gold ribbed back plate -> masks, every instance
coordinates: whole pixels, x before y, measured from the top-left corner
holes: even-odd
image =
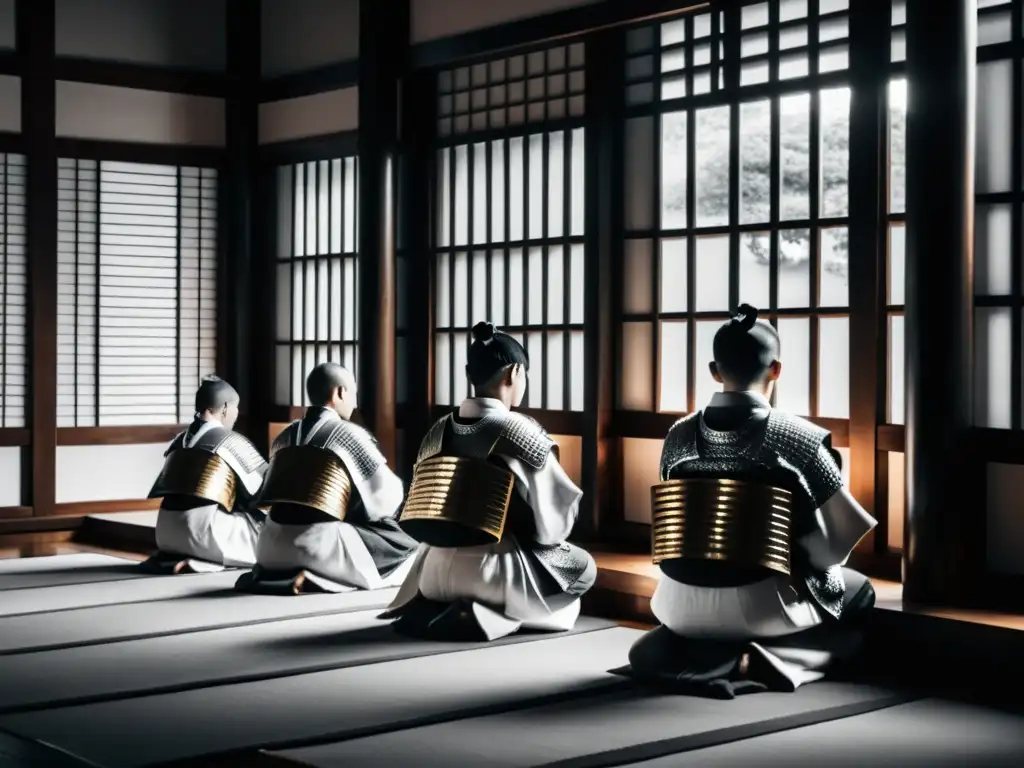
[[[259,505],[263,507],[279,504],[292,504],[318,511],[334,519],[345,520],[352,489],[352,481],[342,462],[331,452],[311,446],[292,446],[280,450],[272,457],[258,501]]]
[[[163,468],[154,486],[152,497],[181,496],[198,498],[219,504],[225,511],[233,511],[236,497],[236,477],[234,472],[226,462],[216,454],[200,449],[180,449],[171,452],[166,458]]]
[[[435,455],[418,463],[400,521],[401,529],[419,541],[436,547],[465,547],[499,542],[502,537],[515,480],[513,473],[484,460]]]
[[[654,563],[676,559],[697,559],[726,561],[742,567],[759,566],[788,575],[790,571],[790,531],[794,496],[787,490],[762,484],[726,479],[701,479],[667,480],[652,487],[652,538]]]

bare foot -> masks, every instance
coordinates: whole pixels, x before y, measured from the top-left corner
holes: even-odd
[[[737,669],[737,677],[746,679],[749,673],[750,661],[750,654],[748,652],[741,655]]]

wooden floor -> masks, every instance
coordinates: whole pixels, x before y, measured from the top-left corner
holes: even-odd
[[[902,587],[901,583],[877,579],[871,579],[876,591],[876,607],[886,611],[895,611],[1008,629],[1024,631],[1024,615],[974,610],[926,607],[904,604],[902,597]],[[660,571],[647,556],[606,552],[594,552],[600,571],[599,586],[618,592],[631,594],[649,600],[655,589]]]
[[[166,577],[140,576],[132,554],[120,564],[96,556],[119,553],[92,544],[89,564],[77,565],[66,555],[83,550],[69,544],[50,556],[0,564],[0,763],[11,768],[98,766],[113,768],[170,765],[192,768],[409,766],[436,768],[467,766],[656,767],[749,765],[786,767],[817,765],[827,749],[829,765],[1011,766],[1024,764],[1024,716],[894,682],[824,682],[803,687],[796,694],[760,694],[723,702],[644,690],[616,672],[646,625],[643,615],[659,574],[647,558],[597,552],[601,572],[588,604],[603,609],[632,608],[638,618],[617,621],[584,616],[570,635],[525,635],[491,644],[443,644],[403,639],[376,617],[394,590],[286,598],[239,595],[231,590],[235,573]],[[1013,617],[941,611],[916,612],[899,605],[899,584],[876,582],[886,643],[903,647],[896,665],[942,644],[945,626],[997,628],[999,638],[1018,638]],[[978,639],[992,634],[969,635],[968,653],[989,654]],[[925,639],[896,636],[909,626],[924,627]]]

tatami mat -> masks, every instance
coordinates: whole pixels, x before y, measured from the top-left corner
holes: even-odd
[[[928,699],[872,713],[647,761],[630,763],[628,768],[679,768],[686,766],[705,768],[731,768],[750,765],[760,768],[804,768],[823,766],[834,768],[863,768],[867,766],[900,766],[904,768],[961,768],[968,766],[995,768],[1024,765],[1024,717],[954,702]]]
[[[278,756],[320,768],[415,765],[419,768],[445,768],[477,765],[498,768],[522,768],[559,763],[574,765],[579,758],[664,740],[701,735],[784,717],[805,715],[844,705],[866,705],[893,699],[890,691],[848,684],[824,683],[808,686],[793,694],[760,694],[724,701],[673,695],[657,695],[637,689],[526,710],[464,720],[305,749],[277,752]]]
[[[582,697],[605,686],[621,685],[623,680],[605,671],[620,666],[641,631],[617,627],[569,637],[449,654],[439,658],[419,658],[260,682],[0,717],[0,728],[53,745],[111,768],[122,768],[256,747],[285,748],[313,740],[327,741],[391,730],[398,724],[409,726],[499,711],[546,697],[576,693]]]
[[[66,611],[0,618],[0,655],[74,647],[83,645],[184,633],[204,629],[224,628],[268,621],[386,607],[397,593],[397,589],[352,592],[341,594],[317,594],[292,597],[240,594],[228,588],[177,599],[120,605],[110,605]]]
[[[4,657],[0,657],[0,713],[125,698],[129,696],[171,692],[349,667],[363,664],[483,648],[485,643],[450,643],[413,640],[396,634],[389,622],[378,620],[379,609],[150,639]],[[572,631],[572,635],[613,627],[611,622],[582,616]],[[552,636],[540,634],[517,634],[498,641],[499,645],[543,641]]]
[[[34,613],[41,613],[116,604],[121,605],[138,602],[178,598],[209,591],[230,589],[238,578],[238,571],[208,574],[192,574],[87,584],[78,584],[27,589],[9,590],[0,599],[0,617]]]
[[[6,768],[97,768],[92,764],[67,755],[45,745],[25,740],[0,732],[0,764]]]
[[[74,554],[0,560],[0,591],[72,584],[80,584],[131,579],[153,578],[138,568],[138,561],[93,553]]]

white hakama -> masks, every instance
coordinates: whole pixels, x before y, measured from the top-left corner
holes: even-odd
[[[349,510],[358,504],[361,508],[361,515],[369,525],[363,533],[350,523],[333,520],[303,524],[282,524],[268,518],[257,543],[255,561],[260,570],[269,573],[304,572],[304,577],[325,592],[338,592],[359,589],[371,590],[396,586],[408,575],[413,557],[407,556],[401,564],[382,575],[367,541],[375,542],[380,538],[372,525],[396,518],[404,499],[404,489],[401,481],[391,470],[380,455],[379,464],[370,476],[362,476],[354,466],[349,471],[354,486]],[[323,439],[341,423],[341,417],[329,409],[315,409],[319,418],[304,432],[305,420],[295,424],[279,437],[273,449],[274,453],[287,445],[306,445],[315,438]],[[392,558],[382,552],[385,564]],[[410,539],[408,546],[409,555],[414,544]]]
[[[216,503],[182,511],[161,508],[158,514],[156,530],[156,544],[162,555],[182,555],[191,570],[198,572],[213,572],[231,568],[251,567],[256,561],[256,548],[259,532],[255,522],[242,513],[225,513]]]
[[[710,587],[687,585],[662,574],[651,602],[652,612],[662,625],[676,635],[687,639],[729,642],[746,642],[795,687],[821,679],[832,662],[849,654],[856,646],[856,635],[836,626],[832,632],[816,633],[814,644],[801,645],[799,634],[823,624],[819,607],[794,588],[791,578],[780,574],[753,584],[736,587]],[[811,566],[822,571],[845,563],[856,545],[877,524],[843,487],[817,511],[818,529],[796,543],[807,552]],[[847,599],[855,596],[868,584],[865,576],[844,568]]]
[[[514,535],[506,534],[498,544],[460,548],[443,548],[420,545],[410,573],[389,609],[389,613],[405,606],[419,595],[437,603],[469,602],[481,627],[491,640],[522,629],[565,631],[573,627],[580,612],[580,598],[552,588],[550,576],[529,549],[531,543],[545,547],[561,545],[569,536],[577,519],[582,492],[569,478],[553,454],[549,454],[543,467],[537,470],[516,459],[495,453],[516,476],[515,488],[532,512],[536,534],[534,542],[520,542]],[[499,401],[487,398],[471,398],[461,405],[459,416],[466,419],[478,419],[497,411],[508,412]]]
[[[260,535],[256,550],[256,563],[268,572],[305,571],[307,578],[323,591],[338,592],[359,589],[370,590],[398,586],[408,574],[413,562],[411,557],[385,577],[381,576],[367,547],[353,525],[339,521],[321,522],[305,525],[283,525],[268,519]]]
[[[187,510],[160,507],[156,529],[156,541],[159,552],[151,561],[164,562],[175,556],[183,557],[185,568],[197,572],[214,572],[230,568],[250,568],[255,561],[255,550],[259,532],[259,524],[256,519],[241,511],[228,513],[215,504],[200,504]],[[260,468],[249,471],[230,450],[218,451],[217,455],[226,462],[235,474],[240,498],[253,498],[261,486],[266,464],[259,457]],[[180,449],[188,449],[197,445],[209,432],[224,428],[217,421],[197,421],[179,437],[181,441]],[[173,443],[168,453],[175,449]]]

